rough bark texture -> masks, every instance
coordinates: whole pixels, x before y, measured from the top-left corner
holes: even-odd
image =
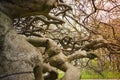
[[[30,16],[37,15],[47,15],[56,2],[56,0],[28,0],[30,1],[24,0],[0,0],[0,80],[34,80],[36,77],[36,80],[43,80],[42,73],[42,67],[41,63],[42,61],[40,57],[42,57],[38,52],[35,47],[34,47],[30,44],[22,37],[17,34],[12,27],[12,19],[15,18]],[[34,71],[34,75],[33,73]]]
[[[46,54],[49,56],[49,64],[65,72],[65,75],[62,80],[80,80],[81,71],[77,68],[69,63],[68,62],[68,58],[62,53],[61,48],[57,45],[58,44],[53,41],[53,40],[46,38],[37,38],[31,39],[31,38],[27,40],[29,42],[35,46],[38,47],[42,46],[40,47],[45,47],[46,48],[45,53]]]
[[[8,16],[1,12],[0,13],[0,80],[34,80],[34,76],[32,72],[34,67],[41,64],[41,60],[39,59],[41,59],[35,47],[34,47],[30,44],[22,37],[20,36],[13,30],[12,25],[12,21]]]
[[[24,17],[29,16],[40,15],[44,15],[48,14],[50,10],[54,7],[55,7],[55,6],[57,2],[57,0],[0,0],[0,6],[2,11],[3,11],[7,14],[13,17],[13,18]]]
[[[35,47],[44,47],[46,48],[45,50],[45,54],[47,54],[49,58],[49,64],[62,70],[65,72],[65,76],[64,76],[63,80],[79,80],[80,78],[80,70],[75,67],[74,66],[67,62],[67,58],[62,52],[60,48],[53,40],[45,38],[39,38],[37,41],[36,39],[32,40],[27,39],[30,43],[27,42],[22,36],[18,35],[12,27],[12,21],[10,17],[14,18],[30,16],[37,15],[44,15],[47,17],[49,17],[48,12],[57,4],[55,3],[59,0],[31,0],[27,1],[23,0],[0,0],[0,80],[40,80],[44,80],[43,78],[42,75],[42,56],[40,52],[40,55]],[[55,71],[56,76],[54,76],[50,79],[49,78],[45,79],[45,80],[53,80],[57,77],[57,75]],[[35,46],[34,48],[31,44],[32,44]],[[55,18],[54,18],[55,20],[57,19]],[[54,72],[54,71],[55,70],[51,71]],[[52,76],[51,74],[50,78]],[[48,71],[50,72],[49,69]],[[53,77],[54,79],[52,79]],[[74,74],[75,73],[77,74]]]

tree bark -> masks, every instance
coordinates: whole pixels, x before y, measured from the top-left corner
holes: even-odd
[[[49,61],[50,65],[51,65],[65,71],[65,78],[64,76],[63,80],[79,80],[81,71],[75,67],[66,61],[67,57],[61,52],[60,47],[58,47],[56,43],[53,40],[44,38],[40,40],[39,39],[37,44],[36,42],[38,41],[34,41],[28,40],[30,43],[29,43],[21,36],[17,34],[13,28],[12,24],[12,18],[16,18],[30,16],[39,15],[43,15],[49,18],[51,18],[57,20],[57,18],[54,18],[48,15],[49,11],[55,6],[58,0],[31,0],[27,1],[23,0],[0,0],[0,80],[44,80],[42,76],[42,55],[38,53],[37,49],[30,44],[31,43],[35,43],[33,45],[37,47],[40,46],[40,47],[44,47],[46,48],[45,53],[48,54],[49,58]],[[76,73],[75,75],[73,74]],[[60,19],[59,21],[61,21]],[[56,76],[55,77],[56,79]]]
[[[47,15],[50,11],[55,6],[57,2],[57,0],[28,0],[30,1],[26,0],[0,0],[0,9],[2,10],[7,14],[13,17],[13,18],[17,18],[29,16],[40,15]]]
[[[42,57],[41,53],[39,54],[35,47],[34,47],[30,44],[22,37],[17,34],[13,28],[12,21],[13,18],[17,18],[29,16],[40,15],[48,15],[49,11],[53,8],[56,3],[57,0],[28,0],[30,1],[24,0],[0,0],[0,80],[36,80],[43,80],[42,73],[42,64],[41,66],[42,61]],[[34,71],[34,75],[33,73]]]
[[[80,80],[81,72],[80,70],[68,62],[68,60],[67,56],[66,56],[62,53],[61,49],[57,44],[56,42],[50,39],[46,38],[32,38],[34,39],[29,38],[29,39],[26,40],[31,43],[33,45],[37,47],[45,47],[46,48],[45,53],[46,54],[48,55],[49,59],[49,63],[50,65],[55,67],[65,72],[65,75],[63,79],[61,80]]]
[[[38,52],[35,47],[34,47],[30,44],[21,36],[17,34],[13,28],[12,23],[12,22],[11,18],[2,12],[0,10],[0,80],[34,80],[34,76],[33,71],[34,67],[38,66],[39,64],[41,68],[42,59],[40,54],[38,54]],[[41,74],[40,75],[42,76],[42,70],[41,72],[40,70]],[[38,80],[43,80],[43,78],[41,77],[42,78]]]

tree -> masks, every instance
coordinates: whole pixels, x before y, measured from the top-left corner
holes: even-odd
[[[119,61],[119,39],[116,35],[115,32],[119,33],[117,32],[114,26],[112,25],[118,23],[112,18],[116,18],[113,14],[119,15],[119,1],[105,0],[106,1],[97,0],[99,1],[89,0],[81,0],[83,1],[75,0],[67,0],[63,1],[55,0],[31,0],[27,1],[19,0],[0,0],[1,15],[0,26],[1,26],[0,31],[0,50],[1,56],[0,60],[1,70],[0,68],[1,79],[18,80],[22,76],[20,79],[34,80],[34,76],[36,80],[43,80],[42,74],[45,80],[55,80],[58,74],[56,68],[61,70],[65,72],[65,75],[62,80],[79,80],[81,73],[82,68],[87,67],[102,75],[102,71],[107,67],[102,65],[104,65],[111,61],[116,62],[114,65],[109,67],[117,68],[119,71],[119,65],[118,67]],[[93,66],[92,61],[97,57],[98,67]],[[43,74],[47,72],[49,74],[46,76]],[[83,58],[87,59],[84,63]],[[109,17],[113,15],[115,17]],[[77,68],[79,65],[80,69]],[[15,23],[12,23],[12,19],[13,21]]]
[[[37,50],[38,49],[34,48],[39,46],[44,47],[46,48],[46,52],[50,58],[50,64],[63,70],[67,72],[66,75],[65,79],[68,80],[68,79],[70,80],[68,76],[72,75],[73,73],[69,73],[72,70],[74,72],[76,72],[76,74],[73,78],[74,79],[79,80],[80,73],[79,70],[67,62],[65,60],[66,57],[62,53],[57,45],[53,40],[45,38],[39,39],[37,40],[33,39],[28,39],[28,42],[21,36],[18,35],[15,31],[12,26],[12,18],[24,17],[26,16],[39,15],[43,15],[50,19],[57,20],[61,23],[63,23],[63,21],[54,17],[53,17],[48,14],[51,9],[55,6],[56,6],[56,3],[59,3],[55,0],[40,0],[36,1],[32,0],[31,1],[13,0],[1,0],[0,2],[1,10],[0,15],[1,13],[0,20],[1,27],[0,31],[1,51],[0,49],[1,56],[0,54],[1,60],[1,67],[0,72],[1,76],[0,78],[3,80],[25,80],[25,79],[29,80],[33,80],[35,76],[35,80],[44,80],[42,76],[42,57],[41,52],[39,55]],[[35,47],[34,47],[31,45],[32,43]],[[29,41],[31,44],[28,43]],[[59,51],[56,51],[57,49]],[[55,59],[59,58],[58,59],[58,60]],[[34,77],[33,75],[34,72]],[[62,5],[64,5],[63,3]],[[56,50],[54,50],[55,48]],[[72,79],[72,77],[70,78]],[[9,17],[10,16],[12,17]]]

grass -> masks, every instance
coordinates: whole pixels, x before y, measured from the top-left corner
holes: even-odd
[[[105,71],[101,74],[103,74],[103,76],[100,75],[92,71],[92,70],[88,72],[89,71],[85,70],[82,72],[82,79],[120,79],[120,73],[114,72],[109,72]]]
[[[59,75],[58,76],[59,80],[60,79],[64,76],[64,72],[60,70],[58,70]]]
[[[105,71],[103,72],[103,76],[100,75],[91,70],[87,71],[89,70],[83,70],[82,73],[82,77],[80,78],[85,79],[120,79],[120,73],[113,72],[109,72]],[[64,72],[63,72],[59,70],[58,72],[59,72],[58,78],[60,79],[61,78],[64,76]]]

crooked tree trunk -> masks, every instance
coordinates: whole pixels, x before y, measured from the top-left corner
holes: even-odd
[[[0,10],[0,80],[32,80],[36,79],[34,77],[33,71],[34,67],[38,66],[40,65],[41,67],[41,61],[42,61],[35,47],[34,47],[30,44],[22,37],[18,35],[12,27],[12,20],[6,15],[2,12]],[[38,75],[41,76],[41,79],[39,80],[43,80],[42,77],[42,72],[41,74]]]
[[[47,17],[49,17],[48,12],[49,14],[50,9],[51,9],[57,4],[55,3],[59,0],[32,0],[28,1],[22,0],[0,0],[0,80],[44,80],[42,76],[42,57],[40,53],[39,55],[37,49],[30,44],[22,37],[18,35],[12,27],[12,21],[10,17],[8,16],[10,16],[13,18],[23,17],[27,16],[40,15],[44,15]],[[76,68],[66,61],[67,57],[63,54],[62,53],[60,49],[55,42],[49,39],[42,39],[42,43],[38,43],[33,46],[36,46],[37,48],[37,45],[46,47],[46,52],[48,55],[50,59],[49,60],[50,65],[51,65],[65,71],[65,77],[62,79],[65,80],[79,80],[80,76],[80,73],[79,69]],[[55,18],[54,18],[55,20],[57,19]],[[74,74],[75,73],[77,74]]]
[[[42,68],[41,61],[42,63],[41,57],[42,57],[38,52],[35,47],[34,47],[30,44],[22,37],[18,35],[12,27],[12,18],[17,18],[29,16],[40,15],[48,15],[48,14],[52,7],[53,8],[56,3],[56,0],[28,0],[30,1],[24,0],[0,0],[0,80],[43,80],[42,73]]]
[[[58,3],[57,0],[0,0],[0,10],[4,11],[5,13],[11,16],[13,17],[11,18],[17,18],[29,16],[40,15],[47,15],[52,8],[56,6],[57,6]]]
[[[65,75],[62,80],[80,80],[81,72],[80,70],[68,62],[68,57],[63,54],[60,47],[58,46],[56,42],[48,38],[35,38],[31,39],[33,38],[29,38],[26,40],[35,46],[38,47],[45,47],[46,48],[45,53],[46,54],[49,56],[49,64],[65,72]]]

